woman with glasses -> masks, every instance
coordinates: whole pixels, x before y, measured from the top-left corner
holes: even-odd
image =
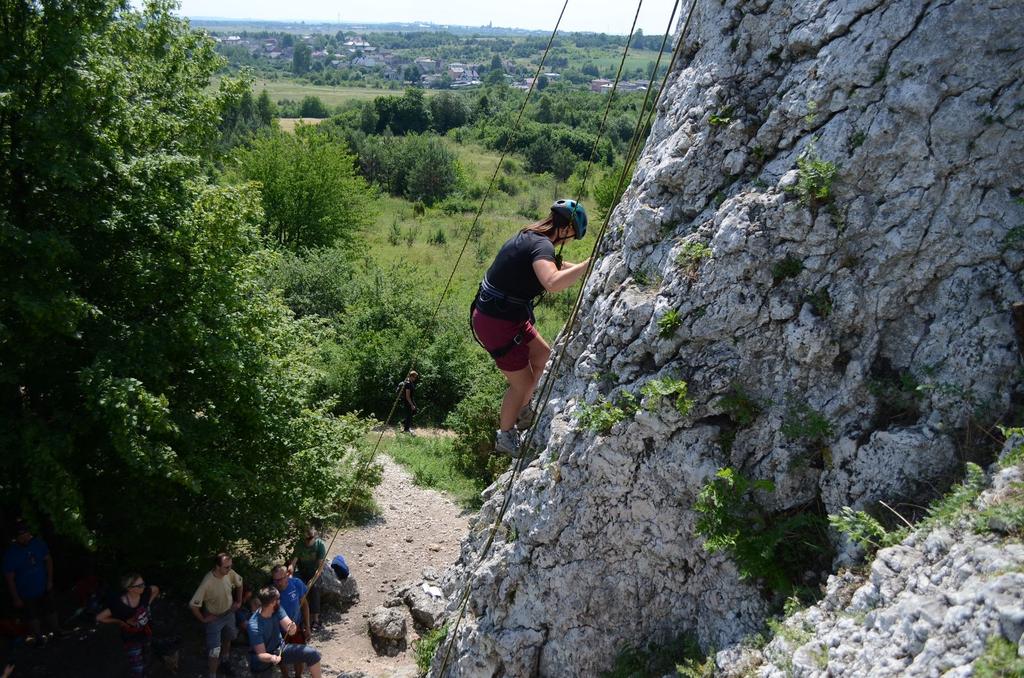
[[[109,606],[97,615],[96,622],[118,624],[120,628],[121,637],[128,661],[130,674],[136,677],[145,675],[145,654],[152,632],[150,621],[150,606],[159,595],[159,587],[146,585],[141,575],[137,573],[130,573],[121,579],[122,593],[112,600]]]

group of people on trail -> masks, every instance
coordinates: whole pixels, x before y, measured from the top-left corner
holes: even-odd
[[[230,663],[232,642],[241,634],[248,643],[250,671],[259,675],[279,665],[282,675],[288,678],[292,668],[295,678],[302,676],[306,666],[314,678],[321,676],[319,652],[309,645],[313,632],[320,629],[320,612],[321,576],[327,549],[314,527],[310,526],[297,545],[289,562],[275,565],[270,572],[270,583],[255,591],[247,591],[240,575],[234,571],[231,556],[225,552],[215,555],[212,569],[206,574],[189,602],[190,611],[203,626],[210,678],[216,678],[218,671],[228,676],[235,675]]]
[[[273,567],[265,586],[254,591],[247,590],[229,554],[219,552],[187,605],[194,618],[202,625],[209,677],[235,674],[230,662],[232,642],[241,636],[248,643],[250,671],[259,675],[279,666],[283,676],[302,676],[307,666],[313,678],[321,676],[319,653],[308,644],[314,631],[320,630],[321,575],[328,549],[315,528],[310,525],[296,543],[289,559]],[[24,636],[28,645],[42,645],[67,634],[59,627],[53,592],[54,562],[45,540],[33,534],[26,521],[18,520],[14,525],[12,541],[4,552],[1,565],[15,611],[31,635]],[[117,625],[130,676],[144,677],[152,643],[152,609],[162,592],[159,587],[147,582],[140,572],[129,572],[120,578],[117,588],[103,604],[92,607],[98,625]],[[0,678],[14,672],[13,660],[0,663]],[[344,578],[348,573],[344,559],[338,556],[335,572]]]

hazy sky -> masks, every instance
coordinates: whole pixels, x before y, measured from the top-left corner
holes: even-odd
[[[318,0],[181,0],[181,14],[190,17],[245,18],[271,20],[339,21],[344,22],[428,22],[437,24],[486,25],[544,30],[551,31],[563,4],[557,0],[365,0],[361,2]],[[560,30],[627,34],[636,10],[636,4],[627,0],[570,0]],[[645,0],[638,24],[645,34],[663,34],[675,0]]]

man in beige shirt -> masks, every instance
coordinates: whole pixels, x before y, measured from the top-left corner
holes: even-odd
[[[227,553],[221,553],[214,557],[214,567],[206,574],[191,600],[189,607],[194,617],[203,624],[208,654],[208,669],[210,678],[217,678],[218,666],[225,675],[233,676],[234,672],[230,664],[231,641],[237,636],[237,629],[234,618],[234,612],[240,608],[243,584],[241,576],[232,569],[232,559]]]

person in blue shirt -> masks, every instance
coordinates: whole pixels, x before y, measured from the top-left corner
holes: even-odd
[[[40,538],[34,536],[26,522],[18,519],[14,528],[14,540],[4,554],[2,568],[13,603],[19,614],[24,614],[35,638],[41,637],[41,628],[40,619],[44,617],[54,633],[61,634],[52,598],[53,580],[53,561],[46,543]]]
[[[308,588],[300,578],[289,576],[287,565],[281,564],[274,567],[272,571],[273,586],[280,592],[280,605],[285,614],[297,625],[295,633],[285,637],[285,644],[303,644],[312,637],[309,608],[306,596]],[[295,678],[302,678],[304,666],[300,663],[295,666]],[[285,676],[289,675],[286,667],[282,666],[282,672]]]
[[[272,586],[263,588],[258,593],[261,606],[259,611],[253,614],[248,623],[248,633],[250,640],[250,668],[255,675],[268,671],[275,665],[288,665],[303,664],[309,666],[311,678],[321,678],[320,653],[309,645],[285,643],[283,638],[293,636],[297,629],[296,625],[281,608],[281,595],[277,588]]]

